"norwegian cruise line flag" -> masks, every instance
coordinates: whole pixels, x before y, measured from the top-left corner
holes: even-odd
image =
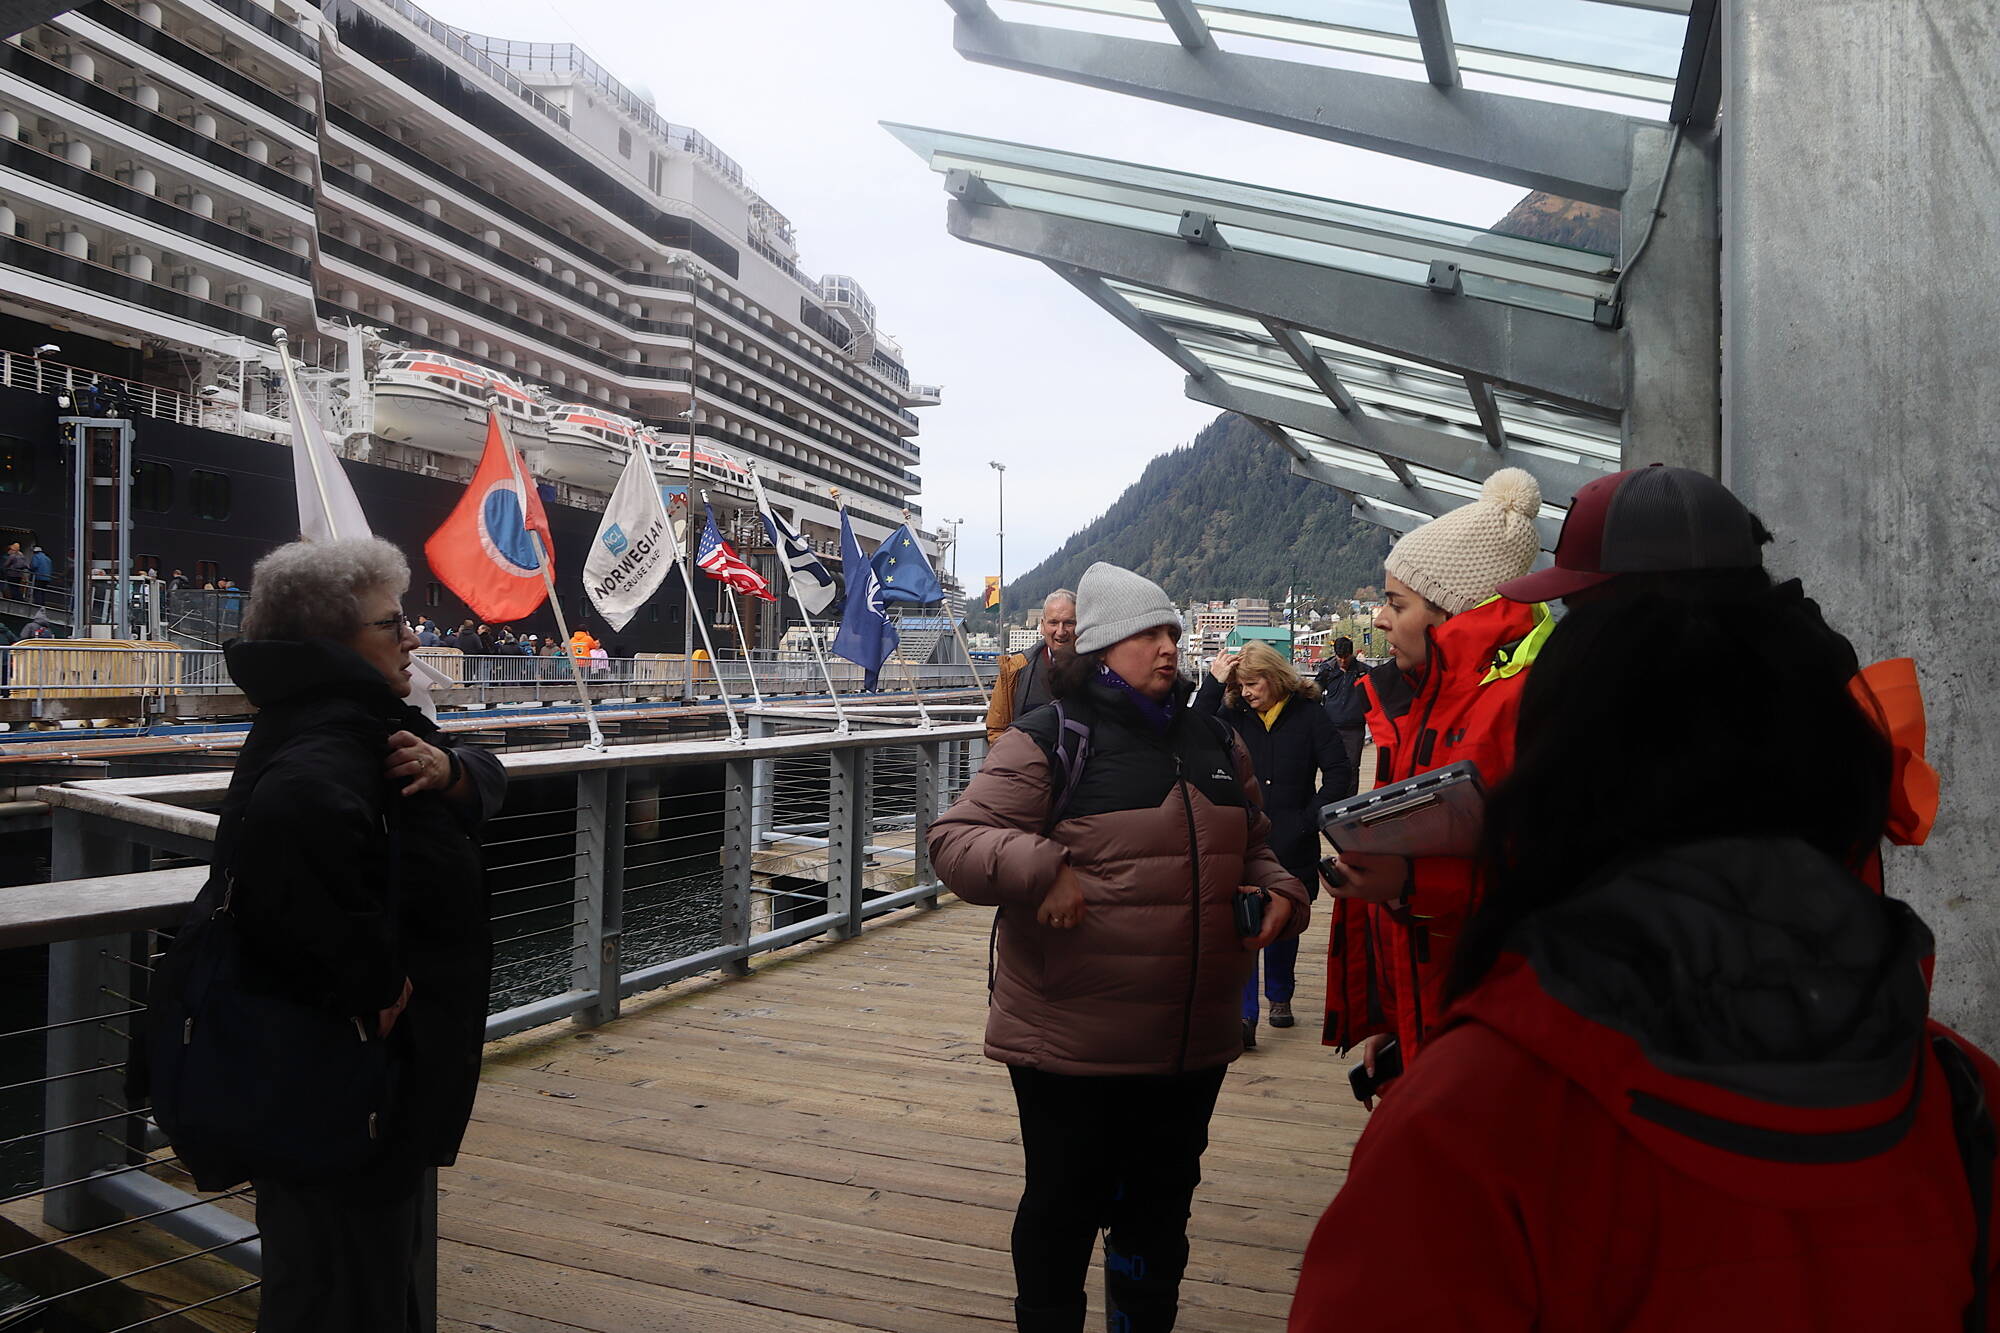
[[[584,567],[584,587],[592,602],[614,631],[623,629],[673,569],[680,544],[669,520],[650,462],[642,449],[634,448],[610,498]]]
[[[884,608],[882,589],[872,564],[862,556],[848,512],[843,505],[841,512],[843,566],[847,582],[841,622],[833,643],[834,653],[864,668],[864,688],[875,690],[880,669],[899,644],[899,635]]]
[[[462,499],[424,546],[432,571],[482,620],[500,624],[524,618],[547,598],[541,551],[550,553],[549,579],[553,580],[552,541],[540,497],[524,483],[525,471],[503,438],[497,414],[489,411],[489,426],[482,459]],[[541,537],[539,551],[531,531]]]

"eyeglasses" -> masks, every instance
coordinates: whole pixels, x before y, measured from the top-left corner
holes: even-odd
[[[363,628],[372,628],[385,630],[400,635],[407,628],[408,622],[399,614],[376,621],[364,622]]]

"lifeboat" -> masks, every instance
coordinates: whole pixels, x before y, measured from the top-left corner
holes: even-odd
[[[397,350],[384,357],[372,381],[375,403],[374,433],[387,440],[475,461],[483,453],[489,395],[498,395],[500,412],[511,439],[519,446],[541,448],[548,439],[549,413],[542,401],[518,382],[497,371],[432,349]]]
[[[695,485],[699,487],[705,484],[731,487],[747,496],[751,491],[750,474],[745,464],[733,457],[705,445],[697,444],[694,455]],[[688,442],[684,439],[667,439],[656,435],[653,454],[655,474],[664,485],[686,484],[688,480]]]
[[[538,451],[535,468],[538,474],[570,484],[607,493],[614,488],[633,447],[645,448],[644,428],[636,421],[585,403],[558,404],[550,410],[546,447]]]

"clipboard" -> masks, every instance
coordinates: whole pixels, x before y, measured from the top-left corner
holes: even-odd
[[[1464,760],[1325,807],[1321,810],[1321,830],[1339,851],[1365,854],[1469,857],[1477,854],[1483,831],[1486,791],[1474,761]]]

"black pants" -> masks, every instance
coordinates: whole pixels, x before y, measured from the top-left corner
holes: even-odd
[[[343,1185],[314,1186],[263,1179],[253,1181],[263,1258],[259,1333],[431,1333],[426,1313],[433,1303],[419,1287],[423,1241],[421,1204],[430,1173],[418,1170],[406,1189],[359,1199]]]
[[[1227,1066],[1175,1076],[1069,1076],[1010,1066],[1026,1160],[1026,1182],[1012,1232],[1012,1252],[1020,1305],[1038,1308],[1080,1307],[1097,1231],[1106,1227],[1107,1293],[1134,1310],[1165,1311],[1131,1321],[1131,1328],[1169,1328],[1188,1254],[1186,1227],[1212,1113]]]
[[[1348,759],[1349,775],[1345,796],[1358,795],[1360,776],[1359,766],[1365,739],[1365,727],[1339,727],[1337,731]]]

